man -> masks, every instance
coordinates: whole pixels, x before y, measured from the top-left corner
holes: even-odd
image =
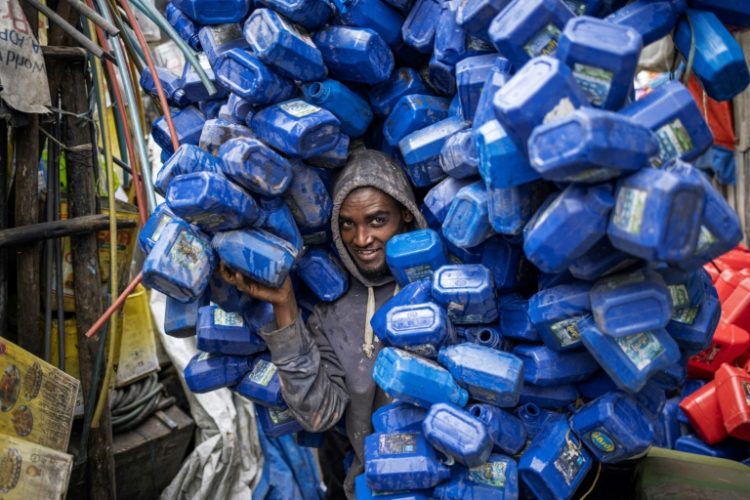
[[[356,455],[344,482],[344,489],[348,498],[354,498],[353,480],[363,469],[364,438],[372,432],[371,415],[374,410],[390,401],[371,379],[372,367],[380,347],[370,328],[370,320],[375,311],[397,291],[385,259],[385,245],[392,235],[428,226],[417,207],[409,182],[401,169],[387,155],[371,150],[359,150],[352,153],[347,164],[340,174],[333,190],[332,234],[334,242],[343,263],[353,278],[346,294],[334,303],[318,305],[305,326],[301,320],[289,278],[279,289],[270,289],[222,266],[222,274],[226,280],[253,297],[273,304],[277,328],[262,332],[280,377],[284,398],[298,421],[309,431],[318,432],[331,429],[343,416],[348,437]]]

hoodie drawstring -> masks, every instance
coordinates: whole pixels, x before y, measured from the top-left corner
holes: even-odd
[[[378,342],[378,339],[374,337],[374,332],[371,325],[371,320],[375,312],[375,306],[376,304],[374,291],[372,287],[368,287],[368,296],[366,310],[364,333],[364,342],[362,346],[363,351],[368,359],[372,359],[374,354],[374,342]],[[398,283],[395,286],[393,294],[395,296],[400,290]]]

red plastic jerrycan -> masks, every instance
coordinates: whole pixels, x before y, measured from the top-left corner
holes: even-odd
[[[722,304],[726,301],[739,284],[745,277],[737,270],[730,268],[728,268],[721,272],[715,284],[719,299]]]
[[[738,245],[737,247],[722,255],[720,258],[725,264],[734,269],[739,270],[750,268],[750,251],[744,245]]]
[[[744,278],[726,300],[722,301],[722,320],[742,328],[747,331],[750,331],[750,278]]]
[[[732,436],[750,442],[750,374],[743,369],[725,364],[717,370],[714,382],[725,429]]]
[[[688,365],[688,374],[690,378],[698,378],[711,379],[718,368],[724,363],[732,364],[750,348],[750,333],[739,327],[721,320],[714,334],[711,345],[705,350],[689,358]]]
[[[719,278],[721,271],[709,263],[704,266],[704,270],[708,273],[711,279],[711,281],[714,285],[718,282],[717,281]]]
[[[693,393],[682,401],[679,406],[685,413],[691,425],[702,440],[709,444],[715,444],[725,439],[728,435],[721,412],[717,395],[716,385],[713,381],[706,384],[701,388]]]

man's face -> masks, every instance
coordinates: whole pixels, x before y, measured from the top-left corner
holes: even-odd
[[[368,279],[374,279],[389,272],[385,258],[385,246],[388,240],[394,235],[404,231],[405,226],[413,220],[413,214],[407,210],[402,209],[396,200],[378,189],[370,187],[364,187],[351,191],[342,204],[339,216],[339,223],[342,240],[348,251],[361,273]]]

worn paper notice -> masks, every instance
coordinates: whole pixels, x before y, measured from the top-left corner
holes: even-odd
[[[73,466],[73,456],[68,454],[20,439],[0,433],[0,494],[4,500],[19,499],[48,499],[55,500],[65,498]]]

